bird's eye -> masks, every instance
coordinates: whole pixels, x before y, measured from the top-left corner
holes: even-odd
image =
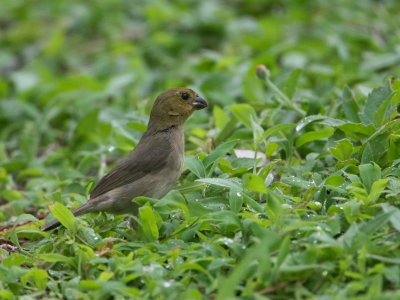
[[[185,92],[181,94],[181,98],[184,100],[190,99],[189,98],[189,94]]]

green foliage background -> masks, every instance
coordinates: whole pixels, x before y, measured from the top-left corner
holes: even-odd
[[[0,2],[0,299],[18,298],[117,299],[394,299],[400,297],[400,195],[400,122],[398,116],[400,81],[396,79],[400,71],[400,2],[395,0],[335,1],[218,1],[214,0],[148,1],[97,0],[87,1],[4,1]],[[149,112],[156,96],[166,89],[178,86],[192,87],[209,101],[209,108],[195,113],[186,124],[186,168],[176,188],[161,200],[139,198],[134,200],[142,204],[137,220],[140,226],[134,235],[125,216],[89,215],[75,220],[65,207],[74,208],[85,202],[94,183],[135,146],[146,127]],[[66,226],[53,234],[40,232],[41,220],[49,210]],[[256,67],[265,64],[271,73],[264,81],[256,78]]]

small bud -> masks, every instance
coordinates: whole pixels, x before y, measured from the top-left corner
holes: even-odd
[[[264,80],[266,80],[270,75],[270,71],[263,65],[258,65],[256,68],[256,75],[259,79]]]

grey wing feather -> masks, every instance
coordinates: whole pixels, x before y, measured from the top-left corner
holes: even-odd
[[[90,196],[91,199],[95,198],[116,188],[133,182],[152,172],[157,172],[167,165],[170,152],[170,147],[164,143],[161,143],[154,147],[151,147],[151,144],[139,143],[126,159],[114,168],[101,179],[93,191]],[[165,144],[163,148],[161,144]]]

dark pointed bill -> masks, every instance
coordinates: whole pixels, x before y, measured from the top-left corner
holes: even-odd
[[[194,109],[199,110],[204,108],[208,106],[208,105],[207,101],[203,98],[199,96],[195,98],[195,101],[194,99],[192,106],[193,104]]]

